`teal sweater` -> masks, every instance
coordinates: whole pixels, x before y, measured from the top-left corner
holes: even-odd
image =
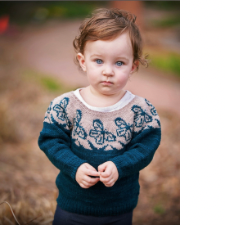
[[[139,191],[139,171],[148,165],[151,161],[160,142],[161,136],[160,121],[154,106],[144,98],[137,96],[121,109],[110,112],[101,112],[92,110],[88,108],[75,96],[73,92],[68,92],[54,99],[47,110],[45,116],[42,130],[39,137],[38,144],[52,163],[60,170],[56,180],[56,184],[59,191],[57,202],[62,209],[70,212],[87,215],[102,216],[118,215],[132,210],[137,206]],[[115,184],[111,187],[105,187],[101,181],[87,189],[81,188],[75,179],[76,172],[80,165],[84,163],[89,163],[97,170],[98,166],[107,161],[112,161],[116,166],[119,173],[119,177]]]

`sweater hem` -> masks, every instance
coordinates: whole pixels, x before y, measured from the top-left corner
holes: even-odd
[[[60,194],[59,195],[57,199],[57,203],[59,206],[59,207],[68,212],[73,213],[90,216],[102,217],[107,216],[115,216],[129,212],[134,210],[135,206],[136,207],[138,202],[138,198],[134,199],[136,200],[125,204],[122,205],[124,206],[104,207],[98,207],[88,206],[85,204],[78,203],[70,199],[65,199],[65,197]]]

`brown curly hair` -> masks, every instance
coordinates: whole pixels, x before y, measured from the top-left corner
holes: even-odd
[[[101,8],[94,11],[91,18],[86,18],[80,26],[79,30],[80,32],[79,36],[75,37],[73,43],[76,53],[80,53],[84,54],[85,45],[87,41],[108,40],[112,39],[116,37],[125,31],[128,31],[131,41],[133,52],[134,62],[137,61],[143,65],[147,66],[148,64],[146,57],[142,57],[142,40],[140,32],[135,22],[136,20],[136,16],[124,10],[116,9],[109,9]],[[77,57],[76,59],[78,64]]]

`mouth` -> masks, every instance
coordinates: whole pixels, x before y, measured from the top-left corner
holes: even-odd
[[[106,81],[105,81],[100,82],[104,85],[112,85],[113,83],[114,82]]]

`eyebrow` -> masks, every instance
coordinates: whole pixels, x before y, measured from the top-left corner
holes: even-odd
[[[104,57],[100,54],[94,54],[90,56],[91,58],[96,57]],[[118,60],[128,60],[128,58],[124,57],[118,57]]]
[[[102,57],[102,55],[94,54],[90,56],[91,58],[94,57]]]
[[[124,57],[118,57],[118,60],[128,60],[128,58]]]

